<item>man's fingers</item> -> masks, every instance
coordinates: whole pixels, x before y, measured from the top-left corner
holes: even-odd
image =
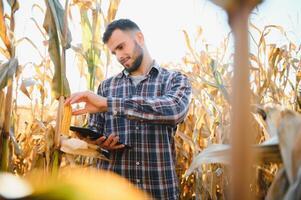
[[[119,137],[117,136],[113,138],[112,141],[109,145],[111,147],[115,146],[118,142],[119,141]]]
[[[101,145],[106,139],[106,136],[101,136],[103,137],[98,138],[95,142],[97,145]]]
[[[110,134],[108,138],[107,139],[103,144],[104,147],[109,147],[112,142],[113,138],[114,140],[115,134]]]
[[[89,111],[86,110],[86,108],[82,108],[84,109],[79,109],[72,112],[72,115],[80,115],[85,114]]]
[[[82,102],[82,99],[86,97],[87,96],[86,92],[78,92],[71,95],[71,96],[66,99],[64,105],[72,104]]]
[[[110,147],[111,150],[120,149],[125,147],[125,145],[123,144],[118,144],[120,145],[116,145],[112,147]]]
[[[71,98],[69,97],[65,100],[64,105],[66,106],[70,104],[70,102]]]
[[[81,92],[76,92],[78,93],[74,93],[69,97],[65,100],[64,105],[66,105],[70,104],[71,100],[76,96],[81,94]]]
[[[100,147],[108,150],[112,150],[124,148],[126,146],[123,144],[118,144],[117,146],[117,144],[119,140],[119,136],[115,136],[117,135],[113,133],[111,134],[106,138],[107,137],[103,136],[97,139],[95,143],[99,145]]]
[[[70,104],[79,103],[83,101],[83,98],[85,98],[85,95],[81,94],[79,94],[75,96],[70,100]]]

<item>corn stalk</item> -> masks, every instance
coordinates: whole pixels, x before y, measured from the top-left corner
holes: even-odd
[[[70,48],[71,36],[70,32],[68,29],[67,20],[68,4],[68,0],[66,1],[65,8],[65,12],[62,6],[58,0],[45,0],[47,8],[43,26],[47,32],[49,37],[49,46],[48,50],[53,63],[55,68],[55,71],[52,83],[52,91],[54,98],[59,99],[59,104],[57,112],[56,127],[55,131],[54,144],[55,148],[53,156],[53,164],[52,171],[56,172],[59,165],[59,157],[60,135],[62,127],[63,109],[63,104],[66,97],[70,96],[70,90],[68,82],[66,75],[66,62],[65,57],[66,49]]]
[[[9,133],[11,125],[12,102],[13,86],[13,78],[18,66],[18,61],[15,57],[15,47],[13,44],[14,39],[13,36],[15,28],[15,24],[14,13],[19,9],[19,4],[17,0],[12,0],[8,1],[11,9],[10,18],[10,25],[7,27],[5,23],[3,1],[1,0],[0,3],[0,35],[2,40],[5,45],[6,49],[1,48],[2,52],[9,60],[9,61],[0,66],[0,91],[6,86],[6,93],[4,107],[5,107],[4,116],[3,128],[1,128],[1,140],[0,138],[1,145],[1,149],[0,153],[1,157],[1,170],[8,171],[10,151],[9,153]]]
[[[101,22],[100,13],[97,9],[93,9],[92,12],[92,27],[89,20],[88,15],[88,10],[84,9],[85,8],[80,8],[81,18],[81,24],[83,40],[83,50],[85,53],[85,59],[87,63],[89,75],[88,82],[87,84],[89,89],[93,91],[95,86],[96,70],[100,65],[100,51],[99,47],[101,35],[100,36]]]
[[[230,25],[234,35],[235,50],[234,61],[234,76],[232,82],[232,92],[231,105],[232,109],[231,124],[231,141],[232,145],[231,154],[231,190],[230,199],[252,199],[250,191],[250,185],[252,181],[252,177],[254,174],[252,171],[252,153],[250,149],[250,145],[252,141],[252,132],[251,119],[250,115],[251,111],[250,107],[251,93],[249,80],[250,72],[249,53],[248,30],[248,21],[250,13],[255,6],[261,2],[261,0],[230,0],[226,1],[214,0],[212,1],[225,9],[228,15]]]
[[[82,41],[81,48],[73,47],[74,50],[81,55],[82,55],[88,67],[88,74],[87,83],[89,90],[94,90],[97,83],[101,81],[104,77],[103,71],[101,70],[100,66],[105,66],[101,59],[101,52],[105,52],[106,56],[107,56],[106,60],[107,62],[106,67],[110,62],[110,58],[109,54],[107,50],[101,43],[101,38],[102,30],[104,30],[106,25],[115,19],[116,14],[120,1],[120,0],[111,0],[106,16],[104,14],[101,8],[101,1],[95,1],[94,3],[88,4],[84,1],[74,1],[73,2],[78,5],[80,11],[81,19]],[[92,14],[90,17],[90,13]]]
[[[224,56],[227,51],[228,37],[226,37],[220,47],[211,49],[208,45],[200,27],[197,35],[194,39],[189,38],[188,32],[184,31],[185,40],[190,53],[183,58],[184,66],[180,68],[190,79],[193,90],[193,99],[191,103],[191,109],[184,123],[179,126],[176,139],[177,155],[177,172],[180,178],[180,199],[187,199],[194,198],[199,199],[227,199],[229,185],[227,165],[224,161],[229,158],[230,146],[222,157],[218,149],[228,146],[229,141],[228,136],[230,132],[230,111],[229,102],[226,94],[231,91],[230,82],[232,78],[232,56]],[[277,135],[278,129],[277,125],[282,119],[267,116],[263,109],[265,104],[279,104],[285,108],[294,109],[300,88],[299,81],[301,76],[299,72],[301,47],[288,40],[286,33],[282,27],[274,25],[267,25],[260,29],[251,23],[251,27],[257,31],[251,34],[251,40],[258,48],[250,53],[251,67],[250,80],[253,94],[251,100],[258,105],[252,107],[252,134],[256,136],[256,145],[252,146],[256,153],[256,162],[253,166],[256,171],[251,187],[256,198],[261,199],[265,197],[279,167],[279,156],[281,161],[278,145],[271,145],[273,135]],[[269,32],[276,30],[280,37],[284,37],[289,42],[285,45],[274,43],[268,43]],[[271,124],[266,122],[267,117],[279,122]],[[217,63],[216,68],[211,62]],[[229,90],[224,93],[223,88]],[[190,169],[194,169],[191,175]],[[292,78],[295,74],[296,80]]]

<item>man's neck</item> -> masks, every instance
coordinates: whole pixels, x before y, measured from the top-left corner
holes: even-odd
[[[153,62],[153,60],[149,55],[145,55],[142,62],[140,66],[137,70],[130,73],[130,75],[135,76],[140,76],[148,74],[148,73],[150,70],[151,66]]]

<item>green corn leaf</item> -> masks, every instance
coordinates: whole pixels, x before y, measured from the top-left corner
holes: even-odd
[[[12,78],[16,71],[18,67],[18,60],[14,58],[5,63],[0,66],[0,90],[7,86],[7,83],[10,78]]]
[[[63,34],[64,26],[64,11],[61,5],[58,0],[46,0],[46,4],[47,8],[43,26],[47,32],[49,37],[49,45],[48,50],[53,63],[55,67],[55,71],[52,82],[52,89],[53,95],[57,100],[61,95],[66,97],[70,95],[70,89],[68,81],[66,77],[66,68],[64,60],[64,50],[70,47],[71,39],[70,32],[68,29],[67,34]],[[63,36],[66,35],[66,38]]]

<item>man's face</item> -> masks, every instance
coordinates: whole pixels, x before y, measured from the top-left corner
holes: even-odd
[[[115,30],[114,30],[109,40],[108,39],[107,45],[111,52],[115,55],[117,59],[125,68],[128,72],[132,72],[137,70],[140,66],[143,58],[143,49],[139,44],[137,40],[139,40],[138,39],[134,32],[128,31],[124,31],[117,29]]]

